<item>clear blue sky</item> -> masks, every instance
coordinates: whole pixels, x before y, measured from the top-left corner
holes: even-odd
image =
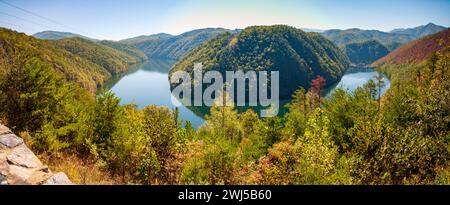
[[[307,0],[148,0],[0,0],[0,27],[6,27],[30,34],[45,30],[69,31],[95,38],[116,40],[141,35],[145,35],[163,32],[173,34],[178,34],[192,29],[208,27],[241,28],[252,25],[285,24],[301,28],[302,27],[321,29],[337,28],[342,29],[351,28],[374,29],[388,31],[396,28],[413,27],[431,22],[448,27],[450,23],[450,0]],[[5,1],[43,17],[41,18],[5,4],[1,1]]]

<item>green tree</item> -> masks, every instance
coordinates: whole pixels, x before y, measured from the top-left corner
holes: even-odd
[[[104,91],[96,97],[96,101],[94,109],[94,113],[92,118],[93,130],[93,137],[89,141],[94,153],[97,154],[104,159],[108,158],[110,149],[113,145],[113,137],[114,133],[118,130],[119,121],[123,116],[123,110],[120,104],[120,99],[115,96],[115,94],[110,91]]]
[[[87,133],[86,124],[89,109],[92,103],[86,91],[82,90],[79,86],[66,82],[62,77],[52,70],[50,66],[37,58],[30,58],[12,65],[0,79],[0,104],[2,104],[1,114],[6,118],[9,125],[15,132],[28,131],[33,136],[30,143],[37,151],[48,151],[51,153],[56,153],[73,145],[81,145],[83,136]]]
[[[148,178],[147,184],[153,184],[157,183],[164,184],[173,180],[169,174],[168,163],[175,158],[177,143],[177,124],[174,119],[174,113],[169,109],[165,107],[160,107],[151,105],[144,108],[143,112],[144,114],[144,126],[145,134],[148,138],[147,147],[148,150],[153,150],[158,163],[158,169],[152,169],[152,167],[148,167],[145,169],[149,177]]]
[[[299,156],[296,166],[296,172],[299,173],[297,178],[295,181],[300,184],[326,184],[333,183],[333,179],[332,176],[335,171],[338,158],[338,151],[329,132],[329,127],[330,123],[323,109],[317,108],[309,120],[303,137],[296,140],[295,147]]]
[[[220,134],[215,136],[208,136],[211,138],[205,142],[194,156],[194,157],[188,160],[181,174],[181,183],[186,184],[210,184],[214,185],[221,184],[233,184],[234,180],[233,175],[236,173],[234,168],[235,164],[236,153],[232,145],[228,139],[224,139]]]

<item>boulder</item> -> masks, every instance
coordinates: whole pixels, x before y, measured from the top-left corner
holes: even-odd
[[[63,173],[53,174],[48,166],[44,166],[34,153],[27,147],[23,140],[12,133],[10,129],[0,124],[0,185],[36,185],[40,184],[51,185],[70,185],[72,184],[68,177]]]
[[[8,183],[6,178],[7,177],[1,174],[0,175],[0,185],[8,185]]]
[[[43,184],[44,185],[72,185],[72,183],[69,179],[64,173],[60,172],[47,179]]]
[[[35,156],[33,152],[27,148],[25,144],[22,144],[22,145],[15,147],[7,157],[8,163],[28,168],[39,168],[43,166],[39,159]]]
[[[0,144],[9,148],[13,148],[21,144],[23,144],[23,139],[20,138],[13,134],[2,134],[4,135],[0,135]]]
[[[0,124],[0,135],[9,134],[11,134],[12,133],[10,129],[5,126],[4,126]]]

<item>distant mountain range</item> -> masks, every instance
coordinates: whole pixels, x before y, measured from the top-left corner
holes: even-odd
[[[170,35],[172,34],[162,33],[158,33],[160,34],[144,35],[143,35],[127,39],[122,40],[119,42],[130,44],[136,45],[146,41],[153,41],[166,39],[174,36]]]
[[[440,26],[430,23],[426,25],[413,28],[405,29],[396,29],[390,32],[384,32],[376,30],[368,30],[356,29],[358,28],[344,30],[334,29],[325,31],[320,33],[332,41],[339,46],[343,47],[347,44],[354,43],[358,43],[370,40],[376,40],[392,51],[396,49],[401,45],[416,39],[423,37],[427,35],[433,34],[446,29],[446,27]]]
[[[93,41],[98,41],[100,40],[91,38],[78,34],[69,32],[51,31],[41,31],[43,32],[39,32],[32,35],[33,37],[45,40],[58,40],[62,39],[67,38],[77,37]]]
[[[434,34],[446,29],[446,27],[436,25],[432,23],[429,23],[429,24],[413,28],[403,29],[396,29],[389,32],[391,33],[400,34],[404,34],[412,36],[417,39],[428,35]]]
[[[180,35],[174,36],[166,34],[159,34],[147,36],[142,36],[123,40],[119,42],[124,42],[134,46],[142,51],[151,58],[164,58],[174,60],[178,60],[197,47],[201,44],[210,39],[218,34],[226,32],[233,32],[227,29],[219,28],[205,28],[186,32]]]
[[[449,45],[450,41],[450,28],[440,32],[432,35],[427,36],[417,40],[411,42],[401,47],[393,52],[373,63],[373,66],[377,66],[390,65],[395,64],[400,65],[417,64],[429,59],[432,54],[436,51],[443,49],[445,45]],[[438,41],[443,41],[442,44]]]
[[[353,65],[368,65],[377,60],[385,54],[384,47],[390,52],[409,42],[425,36],[433,34],[446,29],[446,27],[436,25],[430,22],[429,24],[413,28],[401,29],[396,29],[389,32],[385,32],[376,30],[363,30],[358,28],[342,30],[337,29],[325,30],[306,28],[300,28],[306,32],[310,32],[319,33],[330,40],[347,53],[347,54]],[[137,56],[141,59],[152,58],[168,59],[177,61],[195,49],[202,44],[219,34],[227,32],[234,33],[240,32],[243,30],[230,30],[222,28],[206,28],[186,32],[180,35],[174,35],[163,33],[148,35],[144,35],[121,40],[117,42],[109,41],[102,41],[86,37],[78,34],[68,32],[46,31],[37,33],[32,36],[37,38],[49,40],[58,40],[66,38],[78,37],[103,44],[107,44],[117,49],[121,48],[133,55]],[[375,47],[374,40],[383,46],[376,45]],[[378,55],[368,57],[369,53]]]

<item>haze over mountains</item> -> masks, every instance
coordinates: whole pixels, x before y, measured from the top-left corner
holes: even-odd
[[[450,42],[450,29],[445,29],[445,30],[432,35],[427,36],[423,38],[413,41],[390,53],[386,56],[380,59],[373,63],[373,66],[380,66],[397,64],[398,65],[419,64],[429,59],[432,54],[436,51],[439,51],[445,48]]]
[[[43,31],[32,35],[33,37],[45,40],[58,40],[62,39],[67,38],[77,37],[90,40],[93,41],[98,41],[100,40],[91,38],[78,34],[69,32],[51,31]]]
[[[243,30],[201,29],[178,35],[158,34],[117,41],[90,40],[75,34],[45,32],[44,40],[8,29],[0,28],[0,120],[22,135],[32,148],[46,157],[58,168],[62,165],[81,185],[95,177],[93,184],[101,184],[105,181],[121,184],[281,184],[361,184],[365,185],[438,184],[449,184],[450,162],[449,150],[450,88],[450,29],[419,38],[443,28],[431,25],[386,32],[356,29],[324,31],[331,36],[315,32],[307,32],[285,25],[247,27]],[[246,109],[241,112],[232,106],[206,106],[210,113],[202,126],[195,130],[188,119],[181,120],[182,111],[150,102],[140,108],[133,102],[121,106],[122,100],[109,91],[96,93],[107,81],[133,70],[131,66],[145,61],[158,62],[152,58],[178,59],[169,74],[156,72],[151,64],[152,72],[147,72],[143,65],[134,75],[141,78],[127,78],[138,86],[124,89],[132,98],[139,95],[154,99],[166,98],[156,93],[162,90],[167,92],[167,99],[173,97],[168,86],[168,76],[179,69],[192,73],[193,63],[204,63],[204,70],[276,71],[280,71],[280,99],[288,101],[287,110],[282,116],[261,119],[254,111]],[[378,76],[352,91],[339,87],[332,89],[331,84],[345,78],[345,73],[351,69],[350,63],[356,66],[377,66]],[[329,97],[322,98],[322,91],[329,88],[334,90]],[[383,83],[382,72],[388,77],[389,84]],[[156,91],[140,93],[137,87]],[[159,76],[157,80],[148,77],[148,73]],[[9,163],[10,156],[5,155],[3,163]],[[155,83],[148,86],[141,84],[145,81]],[[384,95],[381,91],[386,86],[387,91]]]
[[[118,41],[121,47],[128,46],[127,51],[134,50],[131,48],[137,48],[133,53],[142,57],[142,51],[148,58],[159,58],[175,60],[179,60],[193,50],[206,41],[221,33],[227,32],[236,33],[243,30],[230,30],[222,28],[206,28],[186,32],[180,35],[173,35],[165,33],[138,36]],[[337,29],[325,30],[302,28],[305,32],[315,32],[319,33],[333,42],[343,50],[350,44],[358,43],[359,46],[365,46],[374,45],[373,42],[363,43],[367,41],[376,41],[385,47],[389,52],[394,50],[404,44],[427,35],[434,34],[447,28],[445,27],[436,25],[430,22],[429,24],[407,29],[396,29],[389,32],[385,32],[376,30],[364,30],[355,28],[351,29],[341,30]],[[96,42],[100,41],[76,34],[67,32],[45,31],[34,34],[33,37],[49,40],[56,40],[66,38],[77,37],[87,39]],[[376,48],[380,50],[372,50],[370,51],[378,54],[374,57],[354,61],[350,58],[353,65],[365,66],[370,64],[379,58],[384,56],[385,52],[381,46],[360,48],[359,50],[366,53],[371,49]],[[356,53],[352,50],[353,56],[365,56],[365,53]],[[114,41],[108,41],[110,45]]]

